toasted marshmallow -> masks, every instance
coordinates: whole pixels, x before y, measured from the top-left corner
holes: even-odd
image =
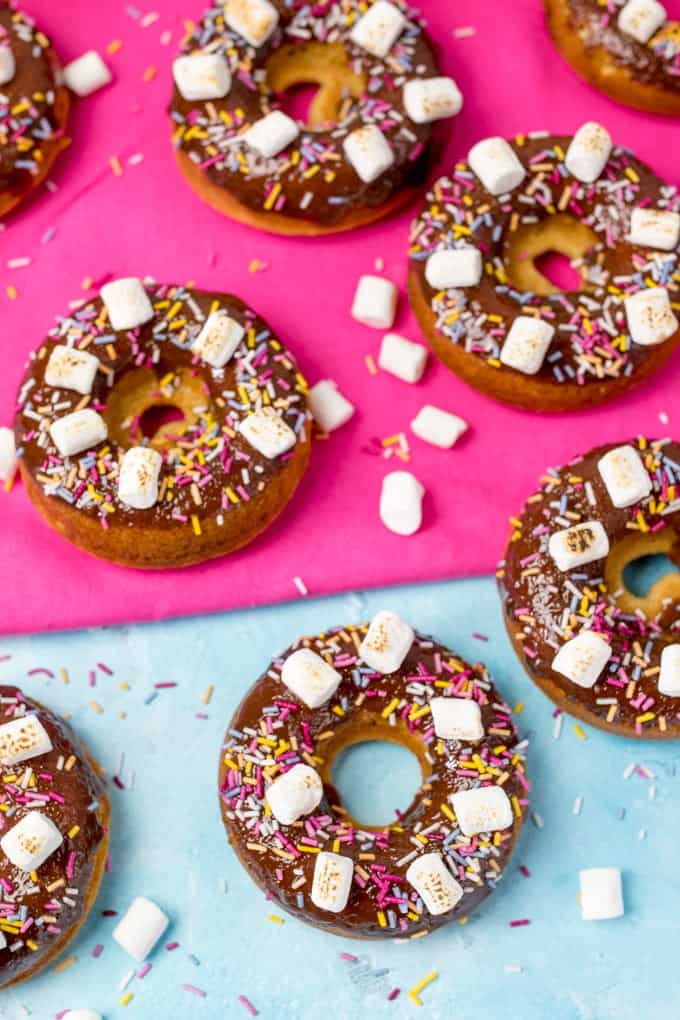
[[[632,506],[646,498],[652,492],[652,481],[637,450],[633,446],[625,445],[611,450],[598,461],[598,470],[613,504],[616,508],[626,508]]]
[[[385,675],[395,672],[401,667],[409,652],[415,637],[414,630],[395,613],[383,609],[372,619],[367,633],[360,646],[359,653],[361,659],[375,672]]]
[[[412,862],[406,871],[406,879],[416,891],[430,915],[441,915],[453,909],[463,896],[464,890],[453,877],[440,854],[436,852],[430,852],[422,855]]]
[[[12,81],[16,73],[16,63],[13,51],[8,44],[0,45],[0,88]]]
[[[355,408],[343,395],[332,380],[321,380],[312,387],[309,392],[309,406],[314,419],[323,431],[329,433],[340,427],[349,421],[355,412]]]
[[[484,730],[480,706],[476,701],[466,698],[444,697],[435,697],[429,700],[436,737],[447,740],[479,741],[484,735]]]
[[[660,660],[660,671],[658,679],[658,689],[661,694],[673,697],[680,697],[680,644],[672,644],[665,647],[662,652]]]
[[[442,449],[451,449],[468,428],[467,423],[460,417],[431,405],[424,405],[409,425],[416,436],[426,442]]]
[[[661,251],[673,251],[680,242],[680,213],[664,210],[649,208],[637,208],[632,211],[629,239],[632,244]]]
[[[27,714],[0,725],[0,764],[11,766],[49,753],[53,747],[50,737],[38,717],[34,714]]]
[[[513,812],[511,803],[505,791],[499,786],[472,788],[452,794],[450,798],[459,827],[465,836],[471,837],[481,832],[488,832],[506,829],[513,825]]]
[[[502,348],[500,355],[500,361],[507,366],[528,375],[535,375],[540,371],[551,343],[555,331],[553,326],[543,320],[528,316],[519,315],[513,322]]]
[[[592,921],[618,918],[624,915],[624,906],[622,892],[621,870],[616,867],[581,869],[579,873],[580,887],[580,906],[583,920]]]
[[[560,571],[565,572],[595,561],[603,559],[609,554],[610,544],[607,534],[602,524],[594,520],[581,523],[570,528],[553,533],[550,537],[548,545],[548,551]]]
[[[398,296],[397,288],[392,282],[381,277],[369,275],[364,275],[359,280],[355,294],[351,312],[353,318],[368,326],[379,329],[389,329],[393,325],[395,316]]]
[[[226,23],[253,47],[259,47],[274,33],[279,21],[279,15],[277,9],[267,0],[226,0],[224,6]]]
[[[123,504],[134,509],[148,509],[157,503],[159,490],[159,476],[162,464],[162,457],[159,452],[149,447],[139,446],[127,450],[123,457],[120,467],[118,483],[118,497]]]
[[[410,119],[419,124],[427,123],[457,115],[463,107],[463,96],[454,80],[448,77],[437,77],[429,79],[411,79],[403,87],[403,99],[405,110]]]
[[[672,308],[668,291],[663,287],[642,289],[635,294],[626,298],[624,302],[629,332],[633,342],[645,346],[653,346],[664,342],[674,335],[680,326]]]
[[[380,58],[385,58],[401,34],[406,24],[406,19],[400,10],[387,0],[376,0],[366,13],[358,19],[351,31],[350,37],[354,43],[374,56]]]
[[[354,866],[351,859],[331,852],[322,851],[315,856],[315,863],[311,897],[312,902],[320,909],[334,913],[338,913],[344,910],[350,895],[354,871]]]
[[[89,50],[80,57],[68,64],[64,69],[64,81],[70,90],[80,97],[86,97],[109,84],[113,77],[109,68],[100,55],[95,50]]]
[[[394,153],[386,137],[378,127],[372,124],[368,124],[351,132],[343,141],[343,149],[346,157],[363,183],[372,183],[394,163]]]
[[[240,425],[240,432],[249,444],[267,459],[275,459],[292,448],[296,443],[296,434],[273,408],[266,406],[257,410],[242,421]]]
[[[107,438],[108,432],[106,423],[99,413],[88,408],[71,413],[55,420],[50,427],[50,435],[59,452],[63,456],[71,456],[92,448]]]
[[[498,137],[491,137],[476,143],[468,153],[468,163],[487,191],[496,197],[512,191],[520,185],[525,177],[525,169],[511,146],[505,139]]]
[[[413,342],[395,333],[387,333],[383,338],[378,359],[379,367],[400,379],[406,382],[414,384],[420,381],[424,372],[427,360],[427,349],[424,345]]]
[[[620,11],[618,18],[618,26],[621,31],[631,36],[638,42],[642,44],[647,43],[666,21],[668,16],[665,7],[656,0],[629,0]]]
[[[387,529],[398,535],[408,536],[415,534],[422,526],[422,503],[425,492],[424,488],[414,475],[406,471],[395,471],[386,475],[382,484],[379,509],[380,519]]]
[[[153,308],[142,282],[137,278],[122,278],[107,283],[101,288],[100,295],[107,309],[112,328],[117,331],[134,329],[150,320],[153,316]]]
[[[244,141],[266,159],[276,156],[298,137],[299,129],[296,121],[281,111],[276,110],[268,114],[254,123],[242,136]]]
[[[122,919],[114,929],[112,938],[134,959],[140,963],[147,958],[168,927],[169,919],[161,909],[152,901],[143,897],[138,897],[133,902]]]
[[[266,791],[266,799],[276,820],[283,825],[291,825],[299,819],[313,813],[320,803],[323,796],[323,785],[317,770],[305,764],[296,764],[290,770],[276,778]]]
[[[62,1020],[103,1020],[102,1015],[95,1011],[88,1009],[78,1009],[74,1010],[70,1010],[63,1015]]]
[[[580,127],[574,136],[568,148],[565,159],[565,164],[567,171],[578,180],[584,183],[592,183],[599,178],[607,163],[613,147],[612,139],[607,130],[600,124],[593,122],[587,122]]]
[[[179,91],[185,100],[192,101],[202,101],[226,97],[231,88],[232,80],[228,64],[224,55],[217,53],[194,53],[177,57],[173,63],[173,77]]]
[[[91,393],[94,382],[99,365],[99,359],[86,351],[81,350],[65,345],[57,345],[52,350],[45,371],[45,381],[48,386],[69,389],[84,395]]]
[[[16,472],[18,459],[16,452],[15,438],[13,430],[3,425],[0,429],[0,481],[8,482],[13,479]]]
[[[482,278],[483,268],[483,261],[481,251],[473,246],[453,249],[438,251],[429,256],[426,263],[425,274],[428,284],[436,290],[473,287],[477,286]]]
[[[611,656],[611,649],[608,643],[598,634],[590,630],[585,630],[565,643],[559,650],[552,663],[552,668],[578,686],[585,688],[592,688],[599,678]]]
[[[285,686],[310,708],[315,709],[326,703],[335,693],[342,679],[341,675],[320,656],[311,649],[301,648],[292,653],[283,663],[281,679]]]
[[[36,871],[63,843],[63,836],[50,818],[35,809],[27,813],[23,818],[6,833],[0,842],[0,848],[14,866],[25,872]]]
[[[204,362],[217,369],[222,369],[233,356],[245,334],[245,330],[242,325],[228,315],[224,309],[219,309],[208,316],[192,348],[192,353],[197,354]]]

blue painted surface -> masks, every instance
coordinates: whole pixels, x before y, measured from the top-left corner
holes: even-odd
[[[675,747],[625,741],[590,729],[584,742],[566,717],[559,741],[553,735],[552,705],[522,676],[505,635],[493,581],[477,580],[332,598],[221,616],[114,630],[2,640],[0,680],[20,684],[59,711],[72,713],[74,724],[111,775],[124,752],[123,778],[133,789],[114,790],[112,867],[88,924],[73,947],[79,962],[61,975],[50,972],[0,997],[1,1020],[52,1016],[65,1007],[90,1006],[110,1020],[248,1017],[237,996],[244,993],[268,1020],[354,1020],[377,1016],[400,1018],[419,1014],[405,992],[433,969],[441,976],[422,993],[424,1017],[476,1020],[480,1017],[677,1019],[680,1007],[674,985],[678,956],[680,805],[679,751]],[[283,926],[267,920],[272,909],[240,868],[226,844],[217,807],[216,772],[221,737],[238,700],[274,654],[299,634],[366,617],[389,606],[469,659],[485,659],[510,703],[526,703],[518,723],[533,736],[529,760],[534,806],[544,826],[526,825],[515,861],[501,886],[466,926],[455,925],[417,943],[367,945],[333,938],[287,917]],[[129,985],[134,1000],[121,1008],[119,986],[132,964],[110,938],[114,922],[101,916],[102,909],[122,910],[140,893],[152,897],[173,916],[168,938],[181,943],[176,951],[157,950],[150,975]],[[408,756],[392,752],[342,763],[340,786],[362,773],[367,781],[360,802],[380,820],[408,795],[416,776]],[[611,864],[623,867],[627,914],[621,921],[582,923],[576,899],[579,868]],[[26,675],[37,666],[69,670],[70,684]],[[115,671],[113,678],[98,672],[96,689],[88,687],[88,673],[100,661]],[[656,778],[622,775],[632,761],[653,772]],[[182,982],[201,987],[208,995],[200,999],[181,989]],[[177,683],[145,704],[156,683]],[[200,698],[210,683],[216,691],[207,709]],[[354,965],[339,959],[343,950],[361,957]],[[379,772],[383,761],[394,776],[388,784]],[[530,918],[528,927],[510,928],[510,920]],[[106,947],[98,960],[89,955],[98,942]],[[404,989],[396,1002],[386,1001],[393,987]],[[580,816],[572,812],[577,797],[583,798]],[[89,705],[94,699],[105,709],[99,715]],[[530,879],[519,873],[520,862],[530,869]],[[490,636],[486,643],[472,636],[475,631]]]

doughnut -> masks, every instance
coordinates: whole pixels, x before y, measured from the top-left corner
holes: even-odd
[[[301,638],[274,661],[246,695],[233,718],[222,749],[219,776],[221,812],[229,840],[246,871],[274,902],[300,919],[334,934],[363,939],[422,937],[446,922],[467,917],[493,890],[505,871],[519,835],[528,802],[523,743],[518,741],[511,715],[483,665],[471,665],[432,639],[418,634],[393,612],[380,611],[369,625],[338,627],[315,637]],[[391,824],[375,829],[350,816],[333,785],[333,764],[339,752],[352,745],[373,740],[389,741],[406,747],[419,759],[423,780],[409,808]]]
[[[31,18],[15,9],[14,5],[0,0],[0,217],[4,216],[46,180],[58,155],[70,143],[65,134],[69,109],[69,94],[62,80],[61,66],[48,38],[38,29]]]
[[[521,517],[512,520],[513,533],[498,574],[505,619],[512,643],[530,678],[563,710],[596,727],[631,737],[666,739],[680,737],[680,575],[672,573],[658,579],[646,596],[636,594],[626,586],[625,566],[646,555],[665,554],[680,564],[680,443],[640,438],[623,443],[601,446],[558,469],[547,470],[540,489],[528,499]]]
[[[47,967],[76,936],[94,904],[105,868],[108,848],[109,803],[97,768],[84,745],[79,742],[66,722],[13,686],[0,687],[0,990],[25,980]]]
[[[30,497],[46,521],[62,535],[91,554],[127,566],[154,568],[183,566],[229,553],[247,544],[272,523],[291,498],[306,469],[310,451],[310,418],[307,406],[307,385],[292,355],[255,311],[235,296],[126,278],[105,283],[99,296],[57,320],[40,349],[31,356],[19,393],[14,432],[21,474]]]
[[[609,0],[605,5],[598,0],[544,0],[549,29],[557,48],[573,69],[592,85],[619,103],[653,113],[680,116],[680,21],[668,19],[666,9],[656,0]]]
[[[680,342],[678,311],[680,307],[680,195],[626,149],[614,146],[606,129],[590,121],[569,137],[536,132],[513,139],[488,138],[471,147],[467,161],[436,182],[411,230],[409,276],[410,301],[425,337],[444,364],[473,387],[500,401],[537,411],[567,411],[599,404],[638,383],[663,364]],[[561,291],[542,273],[536,260],[550,252],[567,256],[580,271],[581,288],[571,292]]]
[[[423,183],[438,146],[432,123],[459,113],[463,99],[453,79],[440,76],[432,47],[417,16],[403,0],[377,0],[369,6],[361,0],[328,0],[316,5],[292,4],[283,0],[216,0],[187,40],[173,67],[175,85],[170,107],[174,147],[181,172],[199,196],[224,215],[257,228],[279,234],[318,235],[355,228],[391,214],[411,200]],[[281,94],[302,85],[318,86],[306,123],[294,120],[279,108]]]

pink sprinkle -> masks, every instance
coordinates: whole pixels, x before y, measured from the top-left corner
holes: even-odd
[[[92,951],[92,958],[99,958],[104,950],[104,946],[101,944],[97,944]]]
[[[529,878],[531,874],[529,869],[524,865],[520,865],[520,871],[524,877]]]
[[[526,926],[530,924],[530,919],[520,919],[509,922],[510,927],[515,927]]]
[[[398,988],[394,988],[389,994],[387,998],[389,1002],[390,1001],[393,1001],[398,997],[400,993],[400,989]]]
[[[258,1011],[255,1007],[245,995],[239,995],[238,1000],[245,1008],[251,1016],[258,1016]]]
[[[179,947],[179,943],[175,941],[176,942],[171,942],[166,945],[166,950],[168,951],[172,951],[178,948]]]
[[[488,642],[489,639],[488,636],[484,635],[480,633],[473,632],[472,637],[476,639],[484,642]]]
[[[102,672],[109,676],[113,676],[113,672],[106,664],[99,662],[97,664],[97,668]]]
[[[137,973],[138,979],[142,979],[151,971],[152,967],[152,963],[144,963]]]
[[[205,991],[190,984],[184,984],[180,985],[182,989],[187,992],[200,997],[205,997],[208,995]]]
[[[351,962],[357,962],[358,957],[346,952],[340,952],[340,958],[346,961]]]

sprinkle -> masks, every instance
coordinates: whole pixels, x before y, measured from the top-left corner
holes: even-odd
[[[408,994],[414,1004],[419,1006],[424,1005],[418,994],[438,978],[438,972],[432,971],[408,992]]]
[[[293,578],[293,582],[299,592],[302,596],[306,596],[310,593],[308,589],[301,577],[297,576]]]
[[[245,1008],[251,1016],[258,1016],[258,1011],[255,1007],[245,995],[239,995],[238,1000]]]
[[[191,984],[183,983],[181,986],[182,990],[199,997],[203,998],[207,997],[207,992]]]

